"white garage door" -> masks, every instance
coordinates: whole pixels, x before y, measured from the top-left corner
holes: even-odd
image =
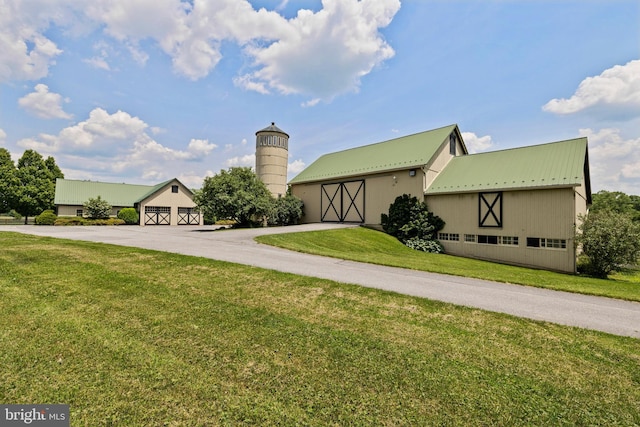
[[[171,208],[162,206],[145,206],[144,223],[146,225],[170,225],[171,221]]]

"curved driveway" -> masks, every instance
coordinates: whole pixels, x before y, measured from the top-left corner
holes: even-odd
[[[308,224],[299,226],[235,230],[216,230],[211,226],[159,227],[50,227],[28,226],[0,226],[0,231],[13,231],[36,235],[99,242],[185,254],[238,263],[365,286],[528,318],[601,331],[619,335],[640,338],[640,303],[508,284],[373,265],[299,253],[256,243],[253,239],[258,235],[335,228],[349,226],[337,224]]]

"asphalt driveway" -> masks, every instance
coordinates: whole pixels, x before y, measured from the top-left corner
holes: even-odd
[[[82,227],[0,226],[0,231],[11,231],[43,236],[108,243],[171,252],[232,262],[375,288],[528,318],[601,331],[623,336],[640,338],[640,303],[493,282],[361,263],[299,253],[256,243],[253,239],[257,235],[325,229],[349,226],[338,224],[308,224],[288,227],[233,230],[217,230],[212,226]]]

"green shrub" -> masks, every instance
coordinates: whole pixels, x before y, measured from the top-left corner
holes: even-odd
[[[415,197],[404,194],[402,196],[398,196],[390,206],[388,215],[384,214],[381,215],[381,224],[385,232],[397,238],[403,243],[412,238],[419,238],[425,240],[435,240],[438,232],[444,227],[445,223],[441,218],[428,211],[427,205]]]
[[[110,218],[106,219],[101,219],[89,220],[85,225],[107,226],[118,225],[124,225],[125,221],[121,219],[117,218]]]
[[[109,218],[111,213],[112,207],[106,200],[102,199],[100,195],[96,198],[91,198],[86,202],[83,205],[88,217],[92,219],[104,219]]]
[[[605,278],[612,272],[619,271],[626,266],[636,264],[640,255],[640,225],[633,222],[631,213],[620,213],[606,209],[595,212],[590,212],[586,218],[582,217],[583,221],[579,228],[577,240],[581,247],[583,255],[589,259],[579,266],[582,272],[598,278]]]
[[[138,224],[139,222],[139,215],[135,208],[122,208],[118,213],[117,217],[122,220],[127,224]]]
[[[88,221],[82,217],[78,216],[74,216],[76,217],[60,217],[55,221],[54,225],[57,226],[63,226],[84,225]]]
[[[404,244],[408,247],[415,250],[432,253],[443,253],[444,249],[442,245],[439,241],[435,240],[426,240],[419,238],[415,237],[407,240]]]
[[[278,225],[280,226],[293,225],[298,223],[303,214],[303,201],[297,197],[290,194],[287,194],[286,196],[276,199],[268,216],[268,225]]]
[[[35,217],[35,223],[38,225],[54,225],[55,222],[57,218],[57,215],[51,210],[45,210],[40,214]]]

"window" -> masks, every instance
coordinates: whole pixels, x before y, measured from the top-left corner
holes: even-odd
[[[566,240],[564,239],[541,239],[541,247],[557,249],[566,249]]]
[[[527,237],[527,247],[543,248],[552,249],[566,249],[566,239],[557,239],[539,238],[535,238]]]
[[[527,247],[540,247],[540,238],[537,238],[527,237]]]
[[[464,237],[464,241],[468,243],[476,243],[476,235],[469,234],[465,234]]]
[[[456,152],[457,138],[454,132],[450,136],[450,154],[454,156],[456,156]]]
[[[439,233],[438,235],[438,239],[440,240],[451,241],[459,241],[459,234],[455,233]]]
[[[172,193],[178,193],[178,185],[172,185],[171,189]]]
[[[77,209],[76,212],[76,216],[81,217],[83,217],[83,210],[81,209]]]
[[[498,243],[498,236],[486,235],[478,235],[477,238],[477,242],[483,244],[488,244],[497,245]]]
[[[519,242],[519,240],[517,236],[501,236],[500,239],[500,244],[505,245],[509,245],[518,246]]]

